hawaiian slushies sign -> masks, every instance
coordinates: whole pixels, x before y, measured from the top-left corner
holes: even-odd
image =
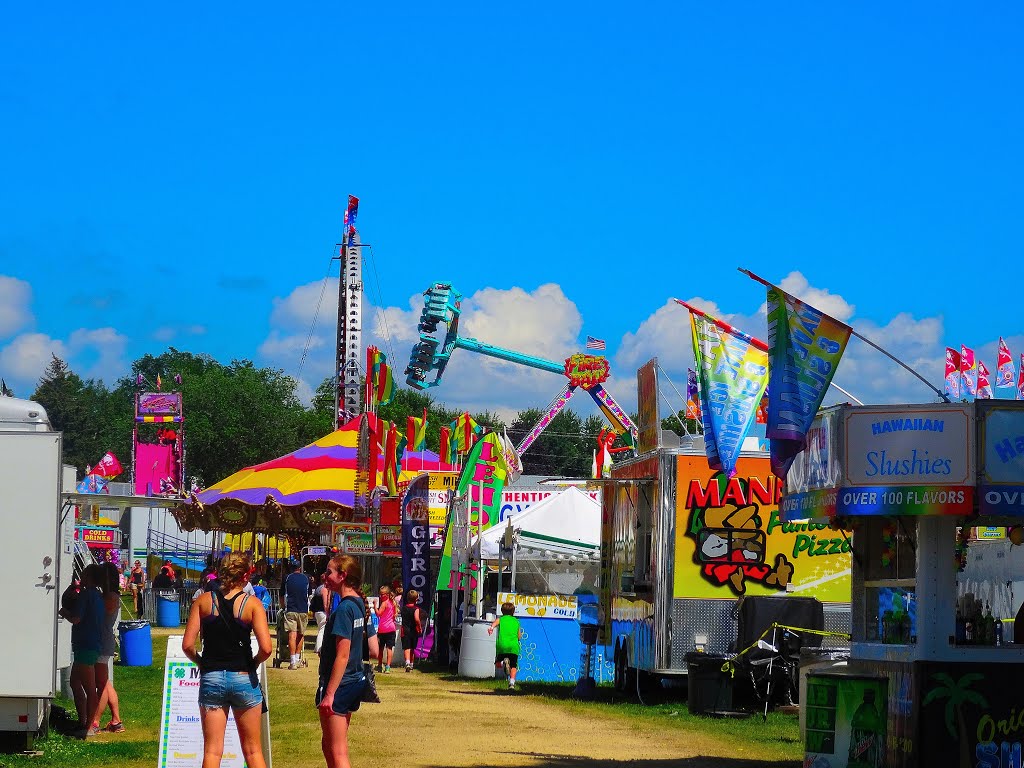
[[[836,499],[836,515],[940,514],[965,515],[973,510],[973,444],[968,406],[895,406],[887,408],[858,408],[847,411],[844,426],[844,479]]]
[[[980,459],[981,469],[978,507],[980,514],[1024,515],[1024,410],[1018,407],[1009,407],[985,403],[985,410],[978,410],[981,421],[980,439],[982,446]]]

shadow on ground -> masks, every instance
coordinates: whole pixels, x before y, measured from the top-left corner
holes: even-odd
[[[531,768],[799,768],[800,761],[760,761],[747,758],[710,757],[698,757],[663,759],[630,759],[612,760],[566,755],[556,755],[510,751],[503,753],[511,756],[532,758]],[[476,768],[504,768],[504,764],[487,765],[482,763]],[[433,768],[444,768],[441,764]]]

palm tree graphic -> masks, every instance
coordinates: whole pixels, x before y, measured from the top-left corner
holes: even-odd
[[[947,673],[942,672],[931,675],[931,679],[937,684],[930,689],[923,701],[924,706],[943,698],[947,699],[944,716],[946,726],[951,737],[959,742],[961,757],[960,764],[961,768],[971,768],[971,755],[963,713],[963,704],[970,704],[980,707],[988,707],[988,702],[980,693],[970,690],[970,686],[976,681],[985,678],[981,673],[968,673],[963,675],[956,681]],[[954,713],[956,717],[956,727],[954,730]]]

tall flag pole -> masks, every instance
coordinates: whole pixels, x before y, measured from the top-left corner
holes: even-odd
[[[949,398],[941,391],[919,373],[902,361],[878,345],[855,330],[850,327],[850,335],[856,337],[893,361],[923,383],[945,402],[949,402]],[[775,288],[778,287],[746,269],[738,268],[739,271],[754,280],[769,288]]]
[[[960,354],[955,348],[946,347],[945,372],[944,376],[945,384],[945,393],[954,401],[959,401],[961,398],[961,376],[960,372],[961,360]]]
[[[996,388],[1014,387],[1016,377],[1013,360],[1010,351],[1003,338],[999,337],[997,357],[997,377]]]
[[[689,309],[697,372],[702,391],[701,406],[707,455],[710,468],[734,475],[742,444],[754,421],[757,407],[767,385],[768,373],[768,347],[762,342],[678,299],[673,300]]]

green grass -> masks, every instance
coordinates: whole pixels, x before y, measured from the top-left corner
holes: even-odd
[[[744,720],[718,719],[689,714],[684,689],[663,690],[642,705],[634,697],[619,695],[609,685],[599,687],[593,700],[579,701],[572,698],[573,684],[519,683],[520,697],[535,697],[580,717],[634,721],[640,728],[698,734],[727,746],[731,757],[755,759],[766,763],[799,764],[803,755],[796,716],[770,712],[766,723],[758,713]],[[34,747],[44,753],[38,757],[0,754],[2,768],[41,768],[48,766],[151,768],[157,761],[162,679],[167,635],[182,631],[153,629],[153,665],[149,667],[116,667],[115,679],[127,732],[83,741],[53,732],[46,739],[37,741]],[[319,743],[319,726],[312,712],[312,690],[309,685],[284,684],[271,685],[270,702],[274,754],[298,754],[309,750],[310,742]],[[425,666],[422,671],[484,690],[504,689],[504,681],[467,680],[450,676],[449,671]],[[59,698],[55,703],[65,707],[74,718],[74,703]],[[317,658],[306,652],[312,664]]]
[[[63,735],[52,730],[46,739],[36,740],[34,749],[44,752],[40,757],[0,754],[0,766],[13,768],[20,766],[39,768],[46,766],[72,766],[81,767],[107,765],[125,766],[133,764],[153,766],[157,760],[161,699],[160,695],[166,647],[166,632],[161,634],[154,631],[153,665],[149,667],[132,667],[116,666],[114,675],[115,685],[119,695],[121,715],[126,727],[125,733],[105,735],[86,741]],[[73,701],[58,697],[54,704],[65,708],[72,720],[76,717]]]

